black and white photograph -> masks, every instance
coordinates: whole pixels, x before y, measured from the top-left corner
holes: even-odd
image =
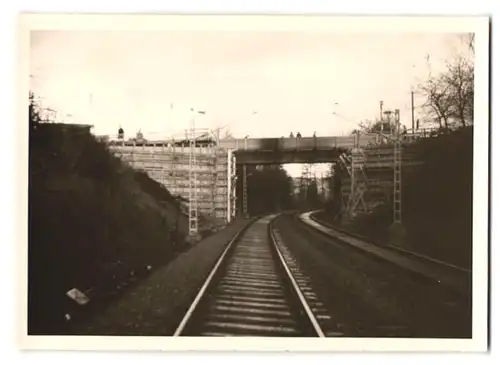
[[[485,17],[386,17],[207,15],[31,15],[20,17],[21,128],[26,129],[26,242],[22,242],[25,273],[21,285],[21,325],[26,347],[75,348],[173,348],[177,342],[183,349],[254,348],[349,350],[473,350],[486,348],[488,279],[488,67],[489,19]]]

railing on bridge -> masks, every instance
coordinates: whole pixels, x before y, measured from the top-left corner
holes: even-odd
[[[221,140],[219,146],[228,149],[244,151],[273,151],[278,150],[287,151],[310,150],[328,150],[338,148],[352,148],[355,144],[355,135],[350,136],[334,137],[298,137],[292,138],[288,137],[274,138],[247,138],[229,139]],[[379,137],[376,133],[360,136],[359,142],[362,146],[367,145],[371,141],[376,141]]]
[[[223,139],[219,141],[218,146],[226,149],[252,151],[274,151],[279,150],[283,151],[316,150],[328,150],[337,148],[348,149],[355,148],[356,139],[354,135],[347,136],[304,137],[258,138],[247,138]],[[122,139],[117,135],[108,135],[96,136],[96,138],[111,145],[125,145],[129,146],[156,145],[175,146],[183,143],[183,139],[174,139],[148,140],[144,138],[134,138]],[[389,137],[384,137],[377,133],[368,133],[359,135],[359,147],[367,147],[380,144],[391,144]],[[402,142],[412,142],[419,139],[436,136],[441,133],[438,128],[417,129],[414,133],[409,132],[402,135]],[[215,141],[199,141],[199,143],[215,143]]]
[[[227,149],[252,152],[253,151],[292,151],[329,150],[338,148],[345,149],[351,149],[356,147],[356,138],[353,134],[349,136],[317,137],[296,137],[292,138],[288,137],[274,138],[248,138],[226,139],[220,141],[219,146]],[[358,147],[367,147],[382,144],[391,144],[390,137],[384,137],[377,133],[369,133],[365,134],[360,134],[358,142]],[[402,134],[402,142],[411,142],[423,138],[437,136],[439,133],[438,129],[424,129],[418,130],[413,133]]]

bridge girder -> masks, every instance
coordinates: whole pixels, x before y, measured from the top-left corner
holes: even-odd
[[[236,163],[240,165],[246,165],[259,164],[257,165],[274,164],[301,163],[331,163],[335,161],[344,150],[339,148],[340,149],[324,150],[313,150],[291,151],[253,151],[237,150],[233,152],[236,157]]]

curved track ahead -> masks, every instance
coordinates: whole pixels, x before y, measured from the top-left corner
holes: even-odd
[[[280,232],[281,238],[292,255],[296,257],[303,273],[308,275],[315,293],[320,296],[339,332],[345,337],[372,337],[443,338],[472,338],[472,303],[470,297],[466,297],[438,283],[431,281],[395,265],[386,262],[336,239],[328,237],[291,214],[283,214],[274,222],[275,230]]]
[[[262,336],[285,337],[291,336],[306,337],[323,337],[324,335],[294,277],[273,235],[270,225],[275,215],[259,219],[238,236],[231,241],[219,259],[173,336]]]

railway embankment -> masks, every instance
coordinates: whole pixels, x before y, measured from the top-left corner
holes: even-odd
[[[119,300],[114,302],[103,311],[89,320],[73,326],[70,333],[78,335],[132,335],[155,336],[172,335],[205,281],[211,270],[230,241],[243,229],[251,223],[254,219],[237,219],[222,230],[200,241],[189,250],[179,255],[168,264],[160,268],[148,278],[126,292]]]
[[[424,163],[412,177],[403,182],[403,191],[402,214],[406,232],[405,248],[430,257],[468,269],[472,268],[472,227],[473,191],[473,128],[469,127],[432,138],[420,140],[415,147],[416,157]],[[368,238],[372,242],[384,245],[389,241],[388,229],[392,222],[392,207],[390,203],[379,207],[369,214],[360,216],[345,224],[341,224],[325,211],[317,212],[314,216],[339,228]]]
[[[149,178],[147,174],[133,169],[109,153],[105,145],[97,141],[86,126],[44,123],[36,123],[31,119],[30,127],[29,178],[28,295],[28,334],[65,334],[69,326],[81,316],[89,316],[122,295],[124,290],[147,278],[158,268],[165,266],[189,247],[186,242],[188,224],[187,217],[182,214],[178,200],[159,183]],[[67,292],[75,288],[85,295],[87,303],[83,305],[68,297]]]

